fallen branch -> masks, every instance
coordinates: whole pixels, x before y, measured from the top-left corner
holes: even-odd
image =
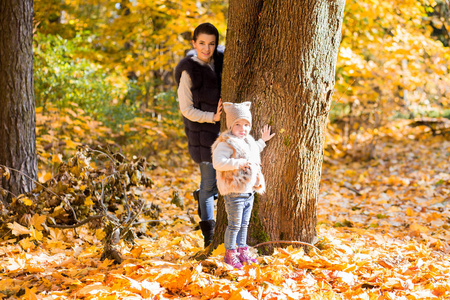
[[[361,191],[359,191],[346,182],[344,182],[343,187],[347,188],[348,189],[353,192],[359,196],[363,195],[359,192]]]
[[[167,221],[162,219],[160,220],[146,220],[132,223],[133,227],[134,226],[146,223],[154,223],[165,222]]]
[[[91,221],[104,217],[104,215],[103,214],[99,214],[97,215],[91,216],[87,218],[82,221],[72,225],[65,225],[51,224],[47,224],[48,227],[66,229],[79,227]]]
[[[269,244],[299,244],[308,246],[313,248],[320,252],[322,251],[313,245],[305,242],[295,241],[267,241],[269,242],[264,242],[256,245],[252,247],[258,248],[256,247],[258,247]]]
[[[423,118],[412,121],[408,126],[412,127],[425,126],[429,128],[432,132],[432,135],[435,136],[439,134],[445,135],[450,132],[450,122],[448,119],[444,118]]]

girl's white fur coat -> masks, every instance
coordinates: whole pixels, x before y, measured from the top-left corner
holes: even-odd
[[[245,138],[239,138],[235,136],[229,130],[222,133],[217,139],[212,146],[213,156],[213,165],[217,172],[217,186],[221,195],[226,195],[232,193],[250,193],[254,191],[261,194],[265,192],[265,181],[261,169],[260,153],[265,146],[265,142],[260,138],[257,142],[249,135]],[[239,168],[239,164],[246,161],[250,162],[250,168],[244,170]]]

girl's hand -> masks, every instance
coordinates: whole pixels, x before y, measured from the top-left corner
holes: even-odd
[[[275,133],[270,134],[271,128],[271,127],[266,124],[261,131],[262,135],[261,139],[265,142],[271,139],[275,134]]]
[[[244,160],[244,161],[239,164],[239,169],[245,170],[249,168],[250,168],[250,162]]]
[[[216,122],[220,121],[222,110],[222,101],[220,98],[219,101],[216,113],[215,112],[213,120]]]

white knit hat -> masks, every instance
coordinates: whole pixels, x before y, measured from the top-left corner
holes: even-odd
[[[251,102],[246,101],[248,102],[238,103],[224,102],[223,105],[226,115],[226,120],[227,128],[231,128],[237,120],[242,119],[247,120],[251,125],[252,123],[252,118],[250,110]]]

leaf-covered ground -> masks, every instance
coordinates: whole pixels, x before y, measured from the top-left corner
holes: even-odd
[[[70,230],[50,229],[52,234],[37,245],[31,240],[19,243],[12,239],[0,241],[0,297],[5,299],[276,299],[450,299],[450,247],[448,243],[450,232],[450,140],[440,136],[434,137],[419,128],[411,129],[400,124],[399,128],[389,129],[380,132],[374,159],[366,162],[340,158],[327,158],[324,164],[318,212],[318,234],[320,251],[312,250],[307,255],[300,248],[277,248],[272,256],[259,256],[259,265],[246,266],[241,270],[234,270],[222,262],[224,249],[220,247],[205,261],[196,261],[191,257],[203,248],[200,231],[194,231],[194,223],[198,222],[191,193],[199,180],[198,169],[191,164],[175,168],[158,168],[148,175],[156,182],[154,187],[141,193],[148,201],[161,206],[164,220],[156,225],[147,225],[146,235],[139,238],[135,246],[122,244],[123,264],[115,265],[108,261],[100,261],[102,246],[96,235],[86,227]],[[170,202],[175,189],[184,201],[184,209]]]

